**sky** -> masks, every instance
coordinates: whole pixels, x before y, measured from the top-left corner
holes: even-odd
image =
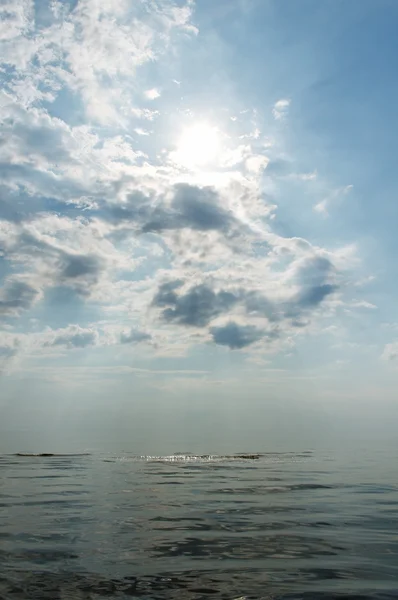
[[[229,450],[277,445],[311,445],[333,432],[341,436],[393,432],[398,422],[396,389],[398,382],[397,180],[396,175],[398,81],[396,77],[398,6],[395,0],[23,0],[5,1],[0,5],[0,409],[1,449],[62,445],[116,444],[137,449],[221,446]]]

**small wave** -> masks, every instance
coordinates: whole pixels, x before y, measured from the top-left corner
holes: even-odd
[[[313,483],[304,483],[300,484],[295,484],[288,486],[289,489],[293,491],[309,491],[313,490],[330,489],[337,487],[337,485],[329,485]]]
[[[40,598],[44,600],[53,600],[53,598],[85,598],[98,597],[121,598],[134,597],[167,600],[171,598],[183,598],[190,600],[197,598],[234,598],[238,600],[246,598],[266,598],[276,600],[398,600],[398,593],[391,585],[391,589],[375,589],[370,586],[362,585],[360,589],[341,589],[331,588],[330,582],[345,577],[345,571],[324,568],[310,570],[306,573],[300,571],[300,582],[305,578],[306,582],[313,580],[328,582],[331,589],[324,591],[299,589],[305,587],[293,583],[291,579],[299,577],[295,570],[284,585],[267,581],[267,587],[271,588],[268,595],[263,594],[265,585],[261,572],[252,569],[249,577],[245,573],[238,577],[236,573],[230,571],[209,573],[196,570],[174,573],[161,573],[157,575],[146,575],[118,577],[109,577],[92,573],[81,573],[72,571],[67,573],[41,571],[40,573],[19,571],[17,577],[6,574],[0,581],[0,596],[19,600],[26,600],[26,598]]]
[[[19,452],[17,453],[11,454],[11,456],[24,457],[43,457],[47,458],[48,457],[75,457],[88,456],[91,454],[89,453],[71,453],[67,454],[57,453],[29,453]]]

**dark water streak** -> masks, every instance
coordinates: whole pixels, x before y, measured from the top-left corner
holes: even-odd
[[[332,598],[375,599],[398,598],[398,489],[396,477],[397,456],[386,455],[336,458],[331,455],[286,452],[265,454],[201,455],[179,454],[167,457],[109,456],[82,454],[17,454],[0,456],[0,600],[9,599],[156,598],[196,599],[207,598],[328,599]]]

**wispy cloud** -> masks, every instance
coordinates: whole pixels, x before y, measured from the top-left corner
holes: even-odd
[[[282,98],[275,103],[272,112],[273,115],[275,120],[283,120],[287,117],[289,109],[291,102],[291,100],[286,98]]]
[[[150,135],[150,133],[149,131],[142,128],[135,128],[134,130],[136,134],[142,136],[146,136]]]
[[[398,359],[398,342],[387,343],[382,354],[382,359],[388,361],[393,361],[397,359]]]
[[[353,185],[349,185],[335,190],[319,202],[314,205],[314,210],[324,216],[328,216],[330,207],[332,206],[340,200],[341,200],[351,192],[353,188]]]

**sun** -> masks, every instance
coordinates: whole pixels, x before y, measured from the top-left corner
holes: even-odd
[[[206,166],[214,162],[220,150],[220,135],[217,128],[206,123],[198,123],[185,129],[178,141],[176,151],[172,153],[172,157],[175,162],[189,168],[197,168]]]

